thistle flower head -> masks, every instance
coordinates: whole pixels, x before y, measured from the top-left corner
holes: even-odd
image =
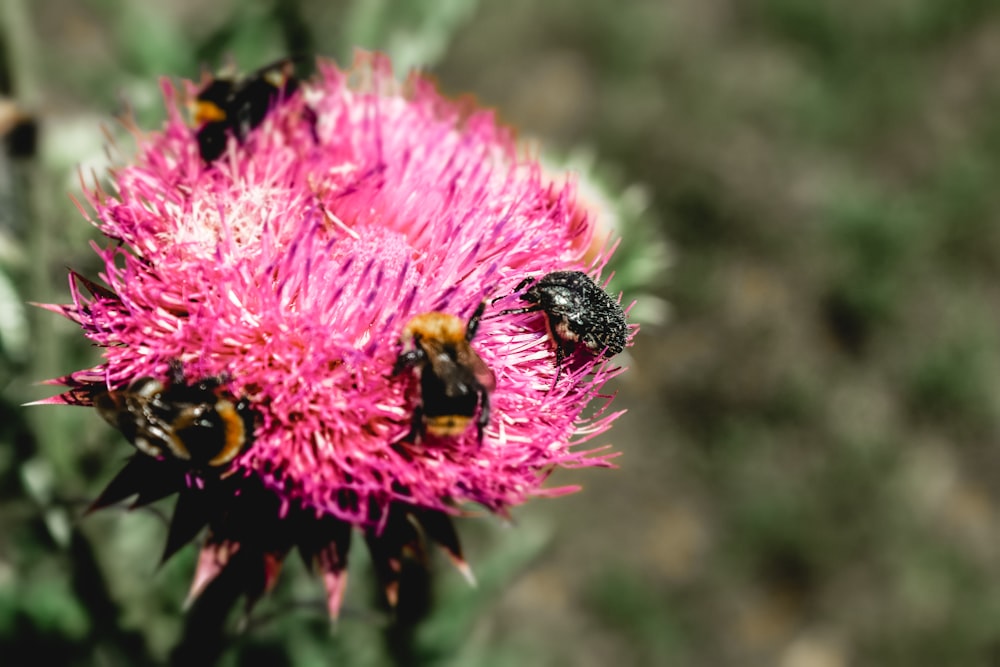
[[[140,450],[97,502],[106,505],[139,493],[139,503],[180,491],[166,556],[209,526],[192,592],[198,594],[222,569],[244,562],[256,574],[254,594],[267,590],[286,551],[297,545],[324,573],[335,615],[352,527],[364,531],[392,596],[392,576],[403,548],[424,536],[440,544],[461,564],[461,554],[449,518],[473,502],[501,515],[530,497],[574,491],[543,486],[556,467],[608,466],[608,452],[579,448],[580,443],[606,430],[617,415],[602,408],[585,418],[582,411],[618,369],[586,349],[564,360],[560,370],[543,313],[501,314],[517,298],[510,293],[524,278],[567,269],[598,275],[607,257],[583,264],[594,224],[575,208],[573,183],[548,181],[534,161],[519,157],[511,135],[489,113],[448,101],[417,75],[397,85],[386,59],[363,55],[349,72],[320,60],[316,76],[266,101],[268,113],[253,127],[232,125],[220,156],[207,161],[177,99],[194,99],[197,86],[164,84],[169,114],[163,130],[140,136],[138,156],[111,172],[111,193],[95,185],[86,192],[94,224],[111,240],[96,250],[104,264],[99,283],[71,274],[72,304],[48,307],[74,320],[104,353],[101,364],[57,380],[70,388],[49,402],[91,405],[105,396],[123,397],[139,378],[153,378],[176,393],[201,383],[228,405],[247,405],[252,424],[241,452],[219,470]],[[473,339],[465,342],[496,379],[478,410],[490,409],[481,440],[471,427],[455,435],[435,436],[414,419],[429,398],[422,376],[439,370],[432,364],[399,373],[400,337],[413,317],[439,312],[467,321],[482,303],[486,305]],[[225,429],[225,415],[202,396],[181,410],[175,400],[151,394],[121,407],[123,421],[148,421],[175,435],[180,421]],[[461,355],[447,360],[462,367]]]

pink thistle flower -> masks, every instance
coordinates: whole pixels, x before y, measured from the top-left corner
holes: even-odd
[[[140,449],[94,504],[95,509],[138,495],[137,506],[179,492],[164,559],[208,528],[191,591],[194,599],[224,571],[240,571],[251,603],[272,587],[285,554],[297,547],[325,578],[331,615],[336,617],[343,592],[349,543],[355,528],[363,532],[390,602],[395,602],[401,558],[426,539],[437,543],[468,574],[451,520],[475,503],[501,515],[532,497],[567,494],[577,488],[543,486],[553,469],[610,465],[611,452],[579,446],[606,431],[616,417],[600,387],[620,371],[595,351],[583,349],[560,362],[542,312],[502,313],[518,308],[513,289],[525,278],[569,269],[599,275],[608,253],[584,263],[595,225],[575,205],[573,184],[547,181],[537,163],[517,156],[512,136],[488,112],[451,103],[417,75],[398,85],[385,58],[363,55],[348,73],[320,60],[316,76],[269,100],[269,112],[259,125],[231,133],[219,157],[203,160],[194,131],[173,100],[196,97],[199,88],[188,82],[181,93],[164,82],[169,115],[162,131],[137,135],[140,149],[133,163],[111,171],[112,193],[93,186],[85,195],[96,225],[112,242],[94,249],[104,262],[100,284],[71,273],[72,304],[46,307],[73,320],[104,353],[101,364],[54,381],[69,388],[46,402],[97,406]],[[487,307],[470,346],[496,379],[488,398],[492,410],[480,441],[473,426],[456,435],[434,436],[411,419],[423,400],[418,372],[393,373],[404,327],[416,315],[440,311],[466,321],[482,302]],[[225,462],[195,465],[199,455],[183,435],[185,426],[199,425],[237,446]],[[584,408],[597,397],[604,406],[584,418]]]

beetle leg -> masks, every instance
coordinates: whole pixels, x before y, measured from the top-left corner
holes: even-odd
[[[491,304],[520,292],[531,283],[537,280],[535,277],[527,277],[517,284],[517,285],[511,292],[506,295],[500,297],[494,298],[491,302]]]
[[[531,306],[520,308],[501,311],[497,316],[517,314],[541,311],[543,307],[539,304]]]
[[[553,384],[549,391],[551,391],[557,385],[560,378],[563,364],[567,357],[567,351],[562,345],[557,343],[555,352],[556,358],[557,373],[553,382]]]
[[[488,392],[480,388],[479,393],[479,407],[480,409],[476,424],[477,428],[477,441],[480,446],[482,444],[484,429],[488,425],[490,417],[490,404]]]
[[[518,285],[512,290],[511,294],[517,293],[521,291],[530,284],[536,281],[538,279],[529,276],[518,283]]]

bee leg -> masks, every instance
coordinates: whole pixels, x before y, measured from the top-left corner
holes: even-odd
[[[466,331],[465,338],[467,342],[472,340],[477,330],[487,302],[484,299],[478,306],[470,318],[466,327]]]
[[[178,358],[173,358],[168,361],[170,382],[172,384],[184,384],[184,371],[182,362]]]
[[[310,132],[311,138],[316,145],[320,145],[320,139],[317,128],[318,124],[318,115],[311,107],[305,107],[304,110],[303,115]]]
[[[423,430],[423,410],[421,406],[417,406],[413,411],[411,418],[411,424],[409,433],[403,438],[403,442],[410,442],[416,444],[420,441]]]
[[[488,425],[490,417],[490,402],[488,393],[483,390],[479,390],[479,403],[480,411],[476,422],[477,430],[477,441],[479,445],[482,445],[484,429]]]
[[[140,452],[155,459],[163,458],[164,453],[162,448],[153,443],[153,440],[161,440],[159,434],[151,434],[143,431],[134,436],[133,444]]]
[[[425,357],[423,350],[419,348],[402,353],[398,356],[389,377],[394,377],[400,374],[404,369],[415,366],[422,361]]]

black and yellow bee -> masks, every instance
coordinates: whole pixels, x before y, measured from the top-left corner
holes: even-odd
[[[265,66],[240,79],[221,77],[214,78],[199,91],[196,97],[193,114],[201,158],[209,163],[218,158],[225,149],[227,138],[230,133],[242,143],[252,130],[259,126],[274,106],[292,96],[299,87],[293,59],[286,58]]]
[[[530,302],[530,306],[502,311],[497,316],[542,311],[545,315],[548,332],[556,347],[556,360],[558,367],[555,382],[558,382],[563,360],[581,344],[591,355],[610,357],[623,351],[627,340],[628,328],[625,316],[620,304],[586,274],[579,271],[558,271],[547,274],[540,279],[528,277],[513,289],[513,294],[520,293],[520,300]]]
[[[417,370],[420,383],[420,401],[414,412],[411,439],[422,433],[440,437],[456,437],[464,433],[479,408],[476,419],[477,437],[481,444],[484,430],[490,419],[490,394],[495,388],[495,375],[470,344],[475,334],[486,303],[481,303],[467,324],[455,315],[439,312],[431,312],[418,315],[409,320],[403,330],[400,341],[403,348],[394,365],[391,376],[397,376],[409,367]]]
[[[180,364],[172,364],[170,379],[166,382],[150,377],[139,378],[124,389],[100,393],[93,399],[97,410],[106,421],[116,428],[141,452],[151,457],[182,462],[193,469],[220,469],[226,466],[253,442],[254,414],[247,399],[236,400],[228,396],[222,386],[223,378],[214,377],[187,384]]]

